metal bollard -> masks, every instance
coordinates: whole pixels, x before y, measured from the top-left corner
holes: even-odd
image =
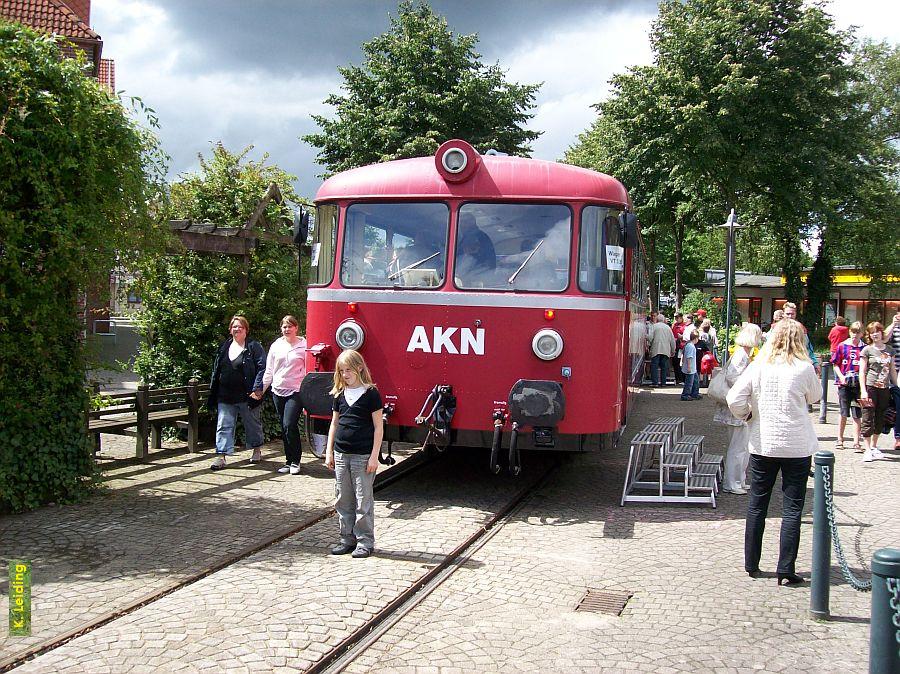
[[[815,475],[815,483],[813,517],[813,541],[811,579],[810,617],[819,620],[830,620],[829,602],[830,598],[830,574],[832,541],[826,508],[826,498],[823,471],[822,466],[828,466],[832,480],[832,489],[834,489],[834,473],[833,469],[835,460],[833,452],[827,451],[819,451],[814,455]]]
[[[870,642],[869,674],[900,674],[900,550],[882,547],[873,554],[871,565],[873,575]]]
[[[819,423],[827,423],[827,414],[828,396],[829,382],[831,378],[832,368],[832,364],[829,362],[823,362],[821,365],[821,381],[822,393],[820,401],[820,406]]]

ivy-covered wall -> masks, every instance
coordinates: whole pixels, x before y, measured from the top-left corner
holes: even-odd
[[[79,290],[104,277],[119,258],[126,265],[140,251],[161,250],[165,238],[160,224],[151,217],[149,205],[158,213],[164,174],[155,137],[133,121],[117,99],[84,74],[84,63],[61,57],[55,38],[0,20],[0,512],[25,510],[49,501],[71,501],[85,493],[93,483],[93,467],[85,430],[84,356],[76,304]]]

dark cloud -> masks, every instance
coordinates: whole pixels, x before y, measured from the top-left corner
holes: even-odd
[[[288,73],[310,76],[333,74],[337,66],[362,62],[361,44],[389,29],[389,15],[396,16],[398,3],[381,0],[271,0],[250,3],[244,0],[155,0],[155,4],[167,12],[178,32],[177,39],[192,44],[192,55],[180,65],[196,72],[227,71],[264,71],[281,75]],[[435,0],[429,4],[439,14],[447,18],[449,26],[455,33],[479,35],[479,50],[489,62],[496,61],[522,41],[533,38],[534,34],[577,22],[586,12],[599,10],[641,12],[655,10],[656,0]]]
[[[221,141],[233,152],[255,144],[254,159],[268,151],[271,162],[298,176],[296,186],[300,195],[313,196],[318,188],[323,168],[314,162],[317,150],[300,141],[298,137],[318,130],[310,115],[333,112],[322,104],[327,94],[341,90],[338,66],[362,62],[361,44],[389,30],[389,17],[397,14],[397,1],[376,0],[143,0],[139,3],[122,3],[118,0],[97,0],[93,8],[93,25],[105,39],[104,55],[117,60],[117,84],[130,94],[139,95],[159,114],[161,143],[170,156],[170,177],[198,168],[197,153],[209,154],[211,142]],[[546,116],[535,119],[535,130],[547,132],[534,149],[543,158],[556,159],[589,121],[592,113],[580,115],[573,124],[572,109],[587,111],[595,99],[572,101],[572,88],[592,89],[595,73],[582,67],[598,49],[607,49],[611,41],[623,45],[619,60],[627,63],[628,39],[616,42],[615,34],[629,24],[622,17],[655,15],[656,0],[432,0],[431,7],[446,19],[453,32],[479,35],[478,49],[486,63],[498,62],[505,68],[518,59],[514,82],[545,82],[537,99],[538,107],[550,100]],[[564,42],[569,31],[580,32],[579,44]],[[585,45],[586,36],[597,34],[597,45]]]

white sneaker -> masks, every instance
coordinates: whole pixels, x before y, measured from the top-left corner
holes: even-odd
[[[734,488],[727,488],[722,491],[729,493],[739,495],[743,495],[748,494],[746,490],[740,487],[736,487]]]
[[[864,453],[863,458],[862,457],[863,462],[871,462],[875,460],[875,456],[873,455],[872,451],[867,449]]]
[[[879,448],[874,448],[871,450],[871,454],[874,459],[880,459],[884,458],[884,455]]]
[[[299,464],[293,463],[288,467],[291,475],[296,475],[300,473],[301,471]]]
[[[276,470],[279,473],[285,474],[291,471],[291,467],[288,463]]]

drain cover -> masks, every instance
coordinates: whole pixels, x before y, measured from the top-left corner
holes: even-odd
[[[601,613],[617,616],[621,615],[629,599],[633,596],[633,592],[608,590],[588,589],[575,608],[576,611],[581,611]]]

